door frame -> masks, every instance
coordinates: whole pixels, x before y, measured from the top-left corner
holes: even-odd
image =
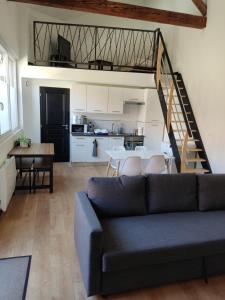
[[[65,162],[70,162],[70,125],[71,127],[70,122],[70,99],[71,89],[66,87],[50,86],[39,86],[40,103],[39,108],[40,106],[40,141],[42,142],[43,137],[42,126],[42,114],[41,99],[42,93],[47,89],[59,90],[63,90],[67,92],[66,93],[68,98],[68,145],[67,149],[68,149],[66,158]]]

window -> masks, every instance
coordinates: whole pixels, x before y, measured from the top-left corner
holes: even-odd
[[[17,91],[16,68],[16,62],[0,44],[0,135],[8,132],[18,127],[18,110]]]

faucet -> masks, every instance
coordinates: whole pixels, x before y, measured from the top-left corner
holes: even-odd
[[[114,129],[115,123],[112,123],[112,133],[114,133]]]

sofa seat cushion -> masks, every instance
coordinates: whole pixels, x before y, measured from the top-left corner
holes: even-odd
[[[106,177],[98,177],[89,179],[87,193],[90,200],[93,206],[97,213],[101,217],[118,217],[133,216],[144,215],[147,213],[146,202],[146,178],[143,176],[123,176],[119,177],[114,177],[110,178]]]
[[[225,253],[225,211],[218,211],[214,212],[186,212],[148,215],[144,216],[109,219],[102,220],[102,224],[104,231],[104,245],[102,261],[102,271],[104,272],[151,266],[151,265],[206,256],[214,254]]]

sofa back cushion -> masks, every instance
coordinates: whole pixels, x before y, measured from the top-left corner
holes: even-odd
[[[107,178],[95,177],[97,178],[91,178],[88,183],[88,188],[87,190],[88,196],[92,203],[98,215],[102,217],[115,217],[132,216],[143,215],[147,213],[146,204],[146,178],[143,176],[134,176],[130,177],[124,176],[119,177]]]
[[[193,211],[197,210],[197,182],[195,174],[153,174],[147,176],[147,205],[148,213],[159,213],[170,212],[189,211]]]
[[[199,206],[199,210],[201,211],[216,210],[224,210],[225,208],[225,175],[223,174],[210,174],[206,175],[199,175],[198,178],[198,190]]]

